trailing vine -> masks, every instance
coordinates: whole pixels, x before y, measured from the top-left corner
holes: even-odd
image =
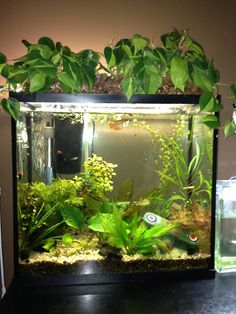
[[[77,93],[92,92],[98,77],[106,72],[110,79],[119,82],[121,91],[130,100],[133,94],[159,94],[167,83],[173,86],[174,93],[189,93],[189,86],[200,95],[200,110],[208,113],[201,121],[211,128],[218,128],[220,124],[216,113],[220,111],[223,107],[217,95],[220,76],[212,61],[207,58],[201,45],[191,38],[187,30],[181,31],[174,29],[174,31],[161,35],[161,46],[155,45],[149,38],[136,34],[131,39],[122,39],[115,43],[111,43],[105,47],[103,53],[99,53],[87,48],[79,52],[74,52],[68,47],[47,37],[41,37],[37,43],[30,43],[26,40],[21,40],[27,49],[26,54],[16,59],[13,63],[9,62],[4,54],[0,53],[0,75],[7,80],[5,89],[16,91],[20,90],[29,93],[54,91],[55,87],[60,91],[66,93]],[[10,97],[1,99],[1,107],[16,120],[20,109],[20,103],[15,99]],[[236,122],[232,119],[225,124],[225,136],[228,137],[236,132]],[[236,98],[236,85],[232,84],[230,88],[233,94],[233,98]],[[100,60],[101,55],[105,59],[104,65]]]

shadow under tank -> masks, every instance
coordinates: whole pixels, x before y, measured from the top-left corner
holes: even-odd
[[[19,93],[11,94],[21,102],[21,114],[16,126],[16,159],[17,211],[16,216],[18,229],[16,254],[18,275],[22,277],[65,278],[77,283],[90,282],[111,282],[115,281],[152,279],[156,277],[214,277],[214,232],[216,148],[217,135],[215,130],[209,128],[201,122],[205,115],[199,112],[199,96],[183,95],[134,95],[129,103],[123,95],[70,95],[55,93],[26,95]]]

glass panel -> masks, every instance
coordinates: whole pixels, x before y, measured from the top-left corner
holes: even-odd
[[[236,192],[236,181],[230,180],[217,180],[216,209],[216,247],[215,254],[216,268],[218,272],[228,272],[236,270]]]
[[[17,125],[17,166],[20,268],[22,273],[40,274],[54,271],[64,273],[66,268],[71,273],[124,272],[169,271],[209,268],[211,247],[211,198],[212,176],[213,132],[200,122],[204,114],[200,114],[198,106],[189,104],[77,104],[55,103],[27,103],[22,106],[21,117]]]

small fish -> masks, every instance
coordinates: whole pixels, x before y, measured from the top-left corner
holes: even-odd
[[[129,123],[129,120],[118,120],[116,121],[112,121],[108,123],[108,124],[110,128],[111,129],[115,131],[118,131],[123,129],[124,128],[128,127]]]
[[[109,124],[108,124],[110,128],[111,129],[115,131],[118,131],[122,129],[122,128],[119,124],[121,123],[113,122],[109,122]]]
[[[79,157],[74,157],[69,160],[78,160]]]

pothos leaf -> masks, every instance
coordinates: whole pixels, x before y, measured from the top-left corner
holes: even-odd
[[[206,116],[200,121],[209,127],[210,128],[218,128],[220,125],[218,118],[214,115],[208,115]]]
[[[236,98],[236,84],[231,84],[230,89],[233,94],[234,98]]]
[[[236,125],[233,120],[232,118],[230,121],[226,122],[226,124],[224,126],[224,132],[225,138],[229,138],[232,135],[236,133]]]
[[[38,72],[34,71],[30,76],[30,86],[29,91],[33,93],[34,92],[39,91],[45,86],[46,80],[46,75],[42,72]]]
[[[198,66],[193,64],[192,67],[191,76],[194,84],[203,89],[203,90],[212,91],[213,87],[214,84],[211,81],[204,69],[203,69]]]
[[[200,109],[201,111],[210,112],[217,112],[221,110],[222,108],[222,106],[218,99],[209,91],[205,91],[200,97],[199,103],[200,105]]]
[[[111,69],[114,65],[115,67],[116,61],[116,60],[115,56],[113,52],[113,49],[111,47],[107,46],[108,47],[105,47],[104,51],[104,55],[106,59],[108,65]]]
[[[144,68],[144,91],[149,94],[155,94],[162,82],[162,76],[158,70],[154,65],[145,65]]]
[[[132,39],[133,44],[135,48],[135,54],[139,51],[143,49],[149,45],[149,39],[138,34],[135,34]]]
[[[42,44],[47,46],[53,50],[55,49],[55,47],[54,43],[52,39],[48,37],[41,37],[38,41],[39,44]]]
[[[20,104],[15,98],[9,97],[8,99],[4,98],[1,101],[2,108],[3,108],[6,113],[10,114],[10,116],[16,120],[20,111]]]
[[[4,54],[0,52],[0,64],[2,64],[6,63],[7,60],[5,55]]]
[[[175,86],[175,88],[179,88],[180,90],[184,91],[186,83],[189,77],[187,61],[181,58],[182,57],[175,56],[171,61],[171,69],[170,67],[171,78]]]

